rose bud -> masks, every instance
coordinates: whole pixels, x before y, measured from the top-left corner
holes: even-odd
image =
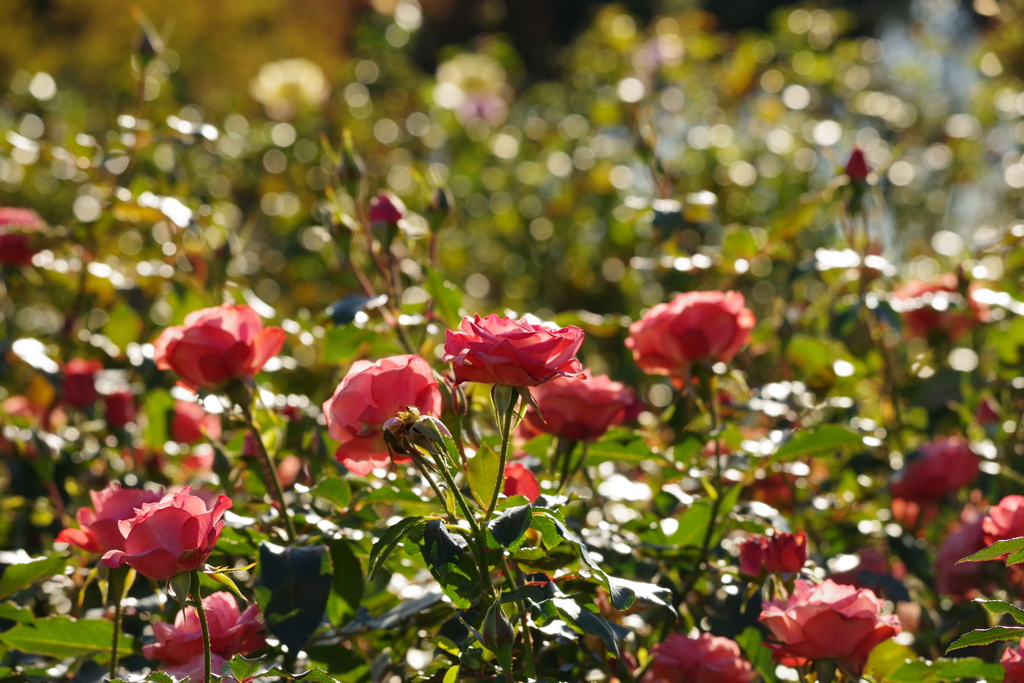
[[[9,207],[0,207],[0,265],[31,265],[32,257],[38,252],[38,248],[33,246],[34,233],[43,228],[45,224],[40,215],[33,210]]]
[[[974,416],[979,425],[985,426],[997,423],[1000,419],[1000,407],[993,397],[989,396],[984,396],[978,401]]]
[[[532,406],[527,409],[524,421],[533,432],[551,434],[573,440],[593,441],[603,436],[608,429],[623,422],[627,408],[632,404],[635,394],[621,383],[613,381],[604,375],[582,379],[564,377],[556,377],[530,391],[540,409],[540,415]]]
[[[948,536],[940,548],[935,561],[935,590],[940,595],[962,599],[973,593],[980,593],[979,576],[982,571],[981,563],[959,561],[986,547],[984,539],[983,521],[984,517],[976,511],[968,509],[961,517],[964,521]]]
[[[159,369],[175,371],[187,386],[195,389],[219,390],[232,378],[252,378],[283,346],[286,336],[284,331],[277,327],[264,328],[258,314],[250,306],[225,304],[221,306],[194,311],[185,318],[184,325],[166,328],[154,343],[154,358]]]
[[[102,558],[107,567],[116,568],[126,563],[148,578],[159,581],[170,579],[177,574],[201,569],[213,549],[224,525],[222,515],[233,504],[229,497],[221,494],[211,510],[199,496],[191,495],[191,487],[187,486],[176,494],[169,494],[158,502],[143,504],[135,517],[121,521],[118,526],[124,539],[124,550],[110,550]]]
[[[798,579],[789,598],[765,603],[759,619],[772,633],[780,643],[770,644],[775,661],[791,667],[801,667],[811,661],[833,662],[856,675],[862,673],[870,653],[879,644],[899,634],[902,629],[898,617],[891,614],[881,615],[882,602],[871,590],[839,585],[829,580],[817,585]]]
[[[540,489],[538,481],[532,471],[522,464],[513,462],[505,466],[503,492],[505,496],[510,497],[517,495],[522,495],[532,503],[536,501],[540,494]]]
[[[918,449],[920,455],[908,463],[899,476],[891,485],[891,492],[894,497],[918,503],[934,502],[972,483],[978,474],[980,461],[979,457],[970,450],[968,441],[960,437],[939,438],[939,439]]]
[[[678,295],[671,302],[655,305],[639,320],[631,324],[625,344],[632,351],[634,359],[644,373],[681,378],[692,363],[700,361],[728,363],[747,343],[755,323],[754,314],[744,306],[744,296],[738,292],[693,291]]]
[[[796,573],[802,569],[807,559],[806,535],[802,532],[795,535],[790,533],[777,533],[771,537],[765,549],[764,560],[766,570],[770,573]]]
[[[437,417],[441,410],[441,396],[438,385],[429,365],[423,358],[413,355],[399,355],[373,362],[362,360],[353,364],[331,398],[322,405],[331,438],[339,442],[335,457],[355,474],[365,475],[375,468],[387,466],[391,459],[385,439],[385,423],[413,407],[423,416]],[[392,426],[398,429],[402,422],[400,418]],[[408,461],[405,456],[396,457],[396,461]]]
[[[535,387],[557,376],[581,377],[582,366],[575,357],[585,336],[581,329],[571,326],[559,329],[523,320],[515,320],[493,314],[485,318],[476,315],[474,319],[464,318],[459,331],[447,331],[443,360],[453,364],[456,383],[473,382],[521,387]]]
[[[765,552],[769,540],[764,537],[756,535],[748,536],[740,545],[739,568],[742,573],[752,576],[760,576],[762,572]]]
[[[202,603],[206,612],[212,652],[226,659],[230,659],[236,654],[250,654],[266,646],[258,606],[252,605],[241,613],[234,598],[229,592],[220,591],[203,598]],[[198,655],[202,659],[204,644],[199,621],[191,608],[178,611],[173,625],[163,622],[153,622],[153,633],[157,642],[143,647],[143,653],[147,658],[160,660],[173,667],[185,666]]]
[[[510,650],[515,641],[515,629],[501,607],[500,600],[495,600],[485,614],[482,628],[483,644],[486,648],[494,652],[506,652]]]
[[[694,639],[678,633],[673,633],[651,650],[653,661],[649,678],[644,679],[645,683],[748,683],[753,679],[752,666],[745,658],[738,644],[729,638],[713,636],[709,633],[701,633]]]
[[[124,538],[119,529],[118,523],[122,520],[133,518],[136,514],[136,509],[147,503],[155,503],[163,497],[163,492],[134,488],[124,489],[117,483],[111,483],[108,487],[99,491],[89,491],[93,508],[79,508],[76,515],[80,529],[68,528],[61,531],[55,541],[71,544],[91,553],[102,554],[112,550],[124,550]]]
[[[105,396],[104,400],[106,411],[105,415],[108,426],[115,429],[123,429],[128,423],[136,421],[136,407],[135,398],[130,390],[122,390]]]
[[[68,403],[78,407],[86,407],[92,405],[99,397],[95,384],[97,373],[103,370],[103,364],[96,360],[89,360],[78,358],[72,358],[66,365],[64,371],[64,377],[62,385],[64,398]]]
[[[866,158],[862,150],[858,147],[854,147],[852,151],[846,167],[845,172],[853,181],[862,182],[866,180],[870,172]]]
[[[218,415],[207,413],[202,404],[198,402],[176,400],[170,429],[172,439],[178,443],[193,444],[201,440],[205,437],[214,440],[219,440],[222,432],[221,420]]]

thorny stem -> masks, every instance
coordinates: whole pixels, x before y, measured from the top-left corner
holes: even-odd
[[[250,405],[241,404],[243,416],[256,444],[258,458],[260,462],[265,482],[273,497],[284,522],[289,542],[295,542],[296,534],[293,522],[287,509],[284,493],[275,465],[261,438],[260,434],[253,421]]]
[[[208,623],[204,608],[202,604],[199,573],[198,571],[193,571],[191,579],[191,595],[196,611],[198,615],[203,636],[204,652],[205,676],[204,683],[212,683],[212,670],[211,641]]]

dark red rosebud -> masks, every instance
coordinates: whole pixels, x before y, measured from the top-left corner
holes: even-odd
[[[752,576],[757,576],[761,575],[768,539],[761,536],[754,535],[749,537],[740,545],[739,568],[742,573]]]
[[[106,419],[108,426],[117,429],[123,428],[129,423],[135,421],[136,415],[136,405],[134,395],[128,390],[122,390],[106,396],[105,395],[104,400],[106,411]]]
[[[854,147],[852,151],[845,170],[846,173],[853,181],[862,182],[866,179],[870,172],[869,166],[862,150],[858,147]]]
[[[381,224],[396,224],[404,217],[404,207],[401,201],[389,192],[381,192],[371,200],[368,215],[371,226]]]
[[[796,535],[789,533],[777,533],[770,539],[765,550],[764,558],[767,571],[771,573],[794,573],[802,570],[807,558],[806,535],[802,532]]]
[[[77,407],[86,407],[94,403],[100,397],[95,386],[96,374],[103,369],[103,365],[99,361],[74,358],[67,363],[62,387],[65,401]]]

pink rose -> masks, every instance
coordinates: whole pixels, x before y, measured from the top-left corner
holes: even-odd
[[[286,337],[285,332],[277,327],[264,328],[258,314],[250,306],[226,304],[221,306],[194,311],[187,316],[183,325],[165,329],[154,343],[156,365],[162,370],[174,370],[188,387],[218,390],[231,379],[252,377],[274,356],[281,350]]]
[[[603,375],[582,380],[572,377],[557,376],[530,391],[541,410],[541,415],[532,407],[528,408],[524,420],[528,430],[539,433],[548,433],[574,440],[594,441],[599,438],[611,427],[622,423],[627,409],[634,401],[634,393],[622,384]]]
[[[687,367],[698,360],[729,362],[748,341],[756,321],[752,312],[744,306],[744,297],[740,292],[694,291],[680,294],[670,302],[656,305],[630,327],[626,347],[632,350],[634,359],[641,370],[648,374],[682,377]]]
[[[991,545],[997,541],[1024,536],[1024,496],[1016,495],[1008,495],[1001,500],[999,504],[990,508],[982,521],[982,527],[984,535],[984,542],[986,546]]]
[[[437,381],[428,363],[421,357],[414,355],[399,355],[373,362],[362,360],[354,363],[332,397],[322,404],[330,436],[340,443],[335,455],[337,459],[353,472],[360,475],[368,474],[373,468],[385,467],[391,460],[384,436],[383,424],[412,405],[418,408],[421,414],[437,417],[441,414],[442,400]],[[395,458],[403,462],[408,458]]]
[[[540,494],[540,488],[539,483],[532,471],[520,463],[508,463],[505,468],[503,492],[505,496],[510,497],[517,495],[521,495],[527,498],[531,503],[536,501]]]
[[[0,207],[0,265],[30,265],[33,257],[39,248],[33,246],[33,234],[42,228],[45,224],[41,217],[33,210],[9,207]]]
[[[882,602],[872,591],[837,584],[830,580],[817,585],[798,579],[788,600],[779,600],[766,603],[759,618],[778,640],[779,644],[771,644],[774,660],[795,668],[813,660],[834,660],[856,674],[861,673],[871,651],[879,644],[899,634],[901,629],[899,618],[891,614],[881,615]]]
[[[984,517],[974,509],[966,509],[962,515],[963,522],[948,536],[938,552],[935,563],[935,590],[941,595],[963,598],[976,591],[980,591],[979,580],[983,565],[975,562],[959,563],[963,559],[986,547],[982,525]]]
[[[978,473],[980,460],[978,456],[971,451],[967,441],[959,436],[939,439],[920,448],[920,457],[910,461],[899,477],[891,486],[892,496],[917,503],[924,503],[938,500],[973,482]]]
[[[169,494],[156,503],[146,503],[136,510],[136,516],[119,522],[119,529],[124,539],[124,550],[110,550],[101,558],[108,566],[115,568],[127,563],[145,576],[158,581],[166,580],[180,573],[200,569],[212,551],[224,525],[221,517],[232,504],[230,497],[220,495],[212,509],[207,509],[207,504],[198,496],[192,495],[190,486],[175,494]]]
[[[535,387],[558,376],[581,376],[582,366],[575,357],[582,343],[584,334],[581,329],[571,326],[559,329],[540,324],[535,325],[525,320],[514,320],[493,314],[485,318],[463,319],[460,331],[447,331],[443,360],[452,363],[457,383],[474,382],[522,387]]]
[[[910,335],[925,338],[937,333],[946,334],[953,342],[969,330],[988,319],[989,307],[976,301],[968,295],[966,299],[960,292],[958,277],[952,273],[945,273],[938,280],[931,282],[913,280],[896,287],[892,295],[902,310],[902,319]]]
[[[99,491],[89,491],[93,508],[79,508],[76,515],[80,529],[68,528],[61,531],[56,539],[58,542],[69,543],[92,553],[101,554],[113,550],[125,550],[125,540],[118,527],[120,521],[134,517],[138,508],[145,504],[159,501],[163,496],[163,491],[150,491],[136,488],[122,489],[118,483],[112,483],[106,488]]]
[[[1020,645],[1016,648],[1009,646],[1003,652],[1000,662],[1005,672],[1004,683],[1024,683],[1024,655],[1022,655]]]
[[[702,633],[693,639],[678,633],[673,633],[652,649],[653,662],[650,676],[645,678],[645,683],[749,683],[752,679],[752,666],[744,657],[738,644],[731,639],[713,636],[709,633]]]
[[[175,442],[191,444],[201,440],[205,437],[215,440],[220,439],[221,433],[221,421],[219,416],[207,413],[201,403],[179,400],[174,404],[174,412],[170,429],[172,438]]]
[[[228,660],[236,654],[248,654],[267,646],[262,634],[263,626],[259,619],[259,608],[254,604],[241,613],[234,598],[229,592],[219,591],[202,599],[206,613],[211,642],[211,652]],[[160,660],[171,666],[185,666],[198,655],[201,661],[204,649],[200,622],[192,607],[178,612],[173,625],[163,622],[154,622],[153,629],[157,642],[143,647],[143,653],[147,658]]]
[[[78,407],[86,407],[91,405],[98,399],[99,395],[95,386],[96,374],[104,369],[100,361],[89,359],[74,358],[69,360],[64,369],[64,378],[62,384],[64,399],[69,403]]]
[[[187,678],[191,681],[200,681],[204,680],[205,672],[205,663],[204,654],[201,653],[184,664],[177,666],[161,668],[161,672],[168,674],[179,680]],[[222,671],[224,665],[228,660],[221,656],[215,653],[211,653],[211,671],[216,673]],[[221,679],[226,683],[235,680],[232,678]]]

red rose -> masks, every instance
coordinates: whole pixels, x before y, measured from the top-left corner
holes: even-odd
[[[1005,673],[1003,683],[1024,683],[1024,656],[1021,651],[1020,645],[1016,648],[1008,646],[1004,651],[1000,661]]]
[[[574,440],[592,441],[598,439],[611,427],[622,423],[627,409],[634,399],[635,392],[603,375],[582,380],[572,377],[556,377],[530,391],[541,410],[541,415],[531,406],[527,411],[523,422],[528,429],[538,433],[548,433]]]
[[[158,581],[167,580],[180,573],[200,569],[212,551],[224,525],[221,517],[232,504],[230,497],[220,495],[211,510],[200,496],[190,495],[191,487],[185,487],[182,491],[166,496],[157,503],[144,503],[133,518],[122,520],[118,526],[124,540],[124,550],[110,550],[101,559],[110,567],[115,568],[127,563],[143,575]]]
[[[447,331],[443,360],[452,363],[457,383],[474,382],[522,387],[535,387],[558,376],[581,376],[582,366],[575,357],[585,336],[582,330],[573,326],[559,329],[523,320],[514,320],[493,314],[485,318],[463,319],[460,331]]]
[[[990,508],[982,521],[982,526],[984,534],[984,542],[986,546],[991,545],[997,541],[1024,536],[1024,496],[1016,495],[1008,495],[1001,500],[999,504]]]
[[[974,562],[959,563],[961,560],[986,547],[982,525],[984,517],[973,510],[967,510],[964,515],[965,519],[946,539],[939,551],[935,563],[935,590],[941,595],[963,598],[980,589],[978,578],[982,570],[981,564]]]
[[[404,210],[404,206],[400,200],[389,192],[382,192],[371,199],[368,214],[368,218],[371,225],[376,224],[396,224],[403,218]]]
[[[770,573],[792,573],[799,572],[803,567],[807,559],[806,533],[801,532],[795,535],[790,533],[777,533],[769,539],[765,552],[765,568]]]
[[[99,395],[95,386],[96,374],[104,369],[100,361],[75,358],[67,362],[64,371],[64,377],[62,385],[64,398],[69,403],[78,407],[86,407],[91,405],[98,399]]]
[[[30,265],[33,257],[39,249],[33,247],[33,234],[42,228],[45,224],[41,217],[34,211],[26,209],[7,207],[0,207],[0,265]]]
[[[353,472],[360,475],[368,474],[373,468],[385,467],[391,460],[384,436],[384,423],[412,405],[418,408],[422,415],[440,416],[442,402],[438,384],[428,363],[421,357],[414,355],[399,355],[373,362],[361,360],[354,363],[332,397],[322,405],[330,436],[340,443],[335,455],[337,459]],[[405,461],[409,458],[402,457],[395,460]]]
[[[656,305],[630,327],[626,347],[632,350],[634,359],[641,370],[648,374],[682,377],[690,364],[701,360],[729,362],[748,341],[755,322],[754,314],[744,306],[744,296],[738,292],[695,291],[679,294],[670,302]]]
[[[891,484],[892,496],[917,503],[924,503],[938,500],[973,482],[978,473],[980,458],[970,450],[968,441],[959,437],[952,437],[939,439],[920,448],[920,457],[909,462],[897,480]]]
[[[155,342],[154,358],[159,369],[173,369],[189,387],[219,390],[229,379],[252,377],[274,356],[281,350],[286,337],[285,332],[277,327],[264,328],[258,314],[250,306],[226,304],[221,306],[194,311],[187,316],[183,325],[165,329]]]
[[[901,629],[899,618],[891,614],[881,615],[882,601],[870,590],[840,585],[828,580],[818,585],[797,579],[789,600],[779,600],[766,603],[759,618],[780,642],[772,645],[774,661],[793,667],[799,667],[812,660],[834,660],[856,674],[861,673],[871,651],[879,644],[899,634]]]
[[[739,566],[741,572],[751,576],[760,576],[763,567],[765,550],[768,543],[768,539],[762,536],[756,535],[751,535],[744,540],[740,545]]]
[[[752,680],[752,666],[744,657],[738,644],[731,639],[713,636],[709,633],[702,633],[693,639],[678,633],[673,633],[652,649],[653,662],[650,676],[645,678],[645,683],[747,683]]]
[[[870,170],[863,152],[860,148],[854,147],[852,151],[845,170],[846,174],[854,181],[864,181],[870,173]]]
[[[984,396],[979,401],[976,408],[974,416],[976,421],[983,426],[996,423],[1000,418],[1000,405],[990,396]]]
[[[205,597],[202,602],[206,612],[212,652],[228,660],[236,654],[249,654],[266,646],[266,642],[262,634],[263,626],[259,619],[259,608],[254,604],[241,613],[231,593],[220,591]],[[192,607],[178,612],[173,625],[163,622],[155,622],[152,630],[157,642],[143,647],[143,653],[147,658],[160,660],[171,666],[184,666],[198,656],[202,660],[204,646],[200,623]]]
[[[133,518],[136,514],[136,509],[145,504],[159,501],[163,496],[162,491],[150,491],[136,488],[122,489],[118,483],[112,483],[106,488],[99,491],[90,491],[93,508],[79,508],[76,515],[80,529],[67,528],[58,533],[57,541],[74,545],[92,553],[101,554],[111,550],[125,550],[124,538],[119,529],[118,523],[122,520]]]
[[[173,416],[170,429],[172,438],[175,442],[191,444],[201,440],[205,437],[215,440],[219,439],[221,435],[221,421],[218,415],[207,413],[201,403],[179,400],[175,403]]]
[[[136,421],[136,409],[135,398],[131,391],[127,390],[122,390],[105,396],[104,400],[106,411],[105,415],[108,426],[117,429],[124,428],[128,423]]]
[[[520,463],[508,463],[505,468],[503,493],[508,497],[519,495],[526,497],[531,503],[536,501],[540,494],[540,489],[538,481],[532,471]]]
[[[957,275],[945,272],[938,280],[931,282],[913,280],[896,287],[893,294],[893,302],[902,314],[902,319],[910,335],[925,338],[937,333],[944,333],[954,342],[966,332],[988,319],[989,308],[968,296],[965,301],[959,290]]]

